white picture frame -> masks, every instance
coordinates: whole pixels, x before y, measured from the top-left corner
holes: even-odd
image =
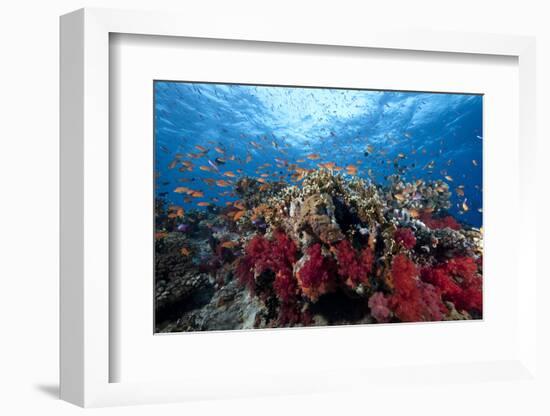
[[[200,19],[172,14],[101,9],[83,9],[61,17],[61,337],[60,341],[61,377],[61,398],[83,407],[181,401],[203,398],[232,397],[290,393],[327,392],[372,386],[376,380],[407,379],[407,374],[421,383],[438,382],[440,373],[446,372],[465,382],[480,382],[485,379],[537,382],[536,338],[536,295],[535,242],[536,219],[530,207],[534,204],[535,184],[530,180],[535,168],[535,91],[535,40],[529,37],[460,33],[439,33],[351,28],[335,31],[313,25],[306,31],[300,26],[288,26],[283,29],[274,23],[244,20],[238,24],[215,18],[206,27]],[[504,55],[517,58],[519,67],[519,131],[520,197],[518,235],[518,270],[523,270],[522,284],[517,293],[519,329],[517,353],[508,360],[423,365],[410,369],[389,368],[371,369],[367,375],[359,369],[344,368],[329,371],[321,382],[318,374],[279,374],[248,382],[227,385],[229,379],[221,376],[218,382],[193,380],[132,383],[110,382],[109,365],[115,358],[109,347],[110,330],[109,257],[110,196],[109,119],[109,35],[115,33],[156,36],[236,40],[255,42],[277,42],[282,44],[327,45],[339,47],[374,48],[460,54]],[[478,371],[483,377],[470,377]]]

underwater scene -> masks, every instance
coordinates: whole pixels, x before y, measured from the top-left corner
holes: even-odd
[[[441,93],[163,81],[154,81],[154,147],[155,161],[154,300],[155,332],[176,332],[483,319],[482,265],[483,247],[482,206],[483,96],[478,94]]]

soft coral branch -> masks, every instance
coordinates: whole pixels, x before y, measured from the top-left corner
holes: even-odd
[[[423,269],[421,275],[423,281],[433,284],[439,289],[444,299],[453,303],[457,310],[464,310],[470,312],[482,313],[482,279],[478,272],[478,263],[474,258],[461,256],[453,258],[441,264]]]
[[[336,244],[335,246],[338,264],[338,273],[344,281],[346,285],[354,289],[360,284],[369,285],[369,274],[371,273],[374,260],[374,254],[370,248],[365,248],[358,252],[354,249],[348,240],[343,240]]]

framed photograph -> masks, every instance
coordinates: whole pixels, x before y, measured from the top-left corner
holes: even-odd
[[[452,380],[478,387],[483,382],[536,382],[536,323],[527,317],[536,315],[534,254],[535,220],[528,208],[534,192],[528,179],[534,167],[535,49],[532,38],[501,35],[368,31],[330,31],[314,25],[306,34],[298,27],[249,24],[236,34],[227,22],[206,26],[188,17],[157,13],[86,9],[61,17],[61,398],[84,407],[282,394],[380,390],[397,379],[402,390]],[[509,226],[510,216],[519,220],[516,227]]]
[[[155,333],[173,332],[482,319],[482,260],[483,256],[482,199],[483,95],[285,86],[210,83],[155,80],[154,87],[155,145]]]

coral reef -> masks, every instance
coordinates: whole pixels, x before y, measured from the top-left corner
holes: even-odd
[[[448,185],[442,181],[406,183],[397,176],[389,177],[387,186],[377,186],[367,180],[326,169],[297,172],[301,185],[290,185],[278,182],[264,183],[244,176],[235,185],[235,192],[241,199],[225,208],[199,213],[186,213],[182,219],[179,211],[166,207],[157,218],[157,253],[156,264],[157,308],[170,309],[174,303],[191,298],[194,309],[182,313],[176,324],[172,321],[158,325],[162,331],[250,328],[359,323],[413,322],[482,318],[482,231],[462,224],[448,214],[450,193]],[[206,287],[209,294],[208,299],[195,299]]]

